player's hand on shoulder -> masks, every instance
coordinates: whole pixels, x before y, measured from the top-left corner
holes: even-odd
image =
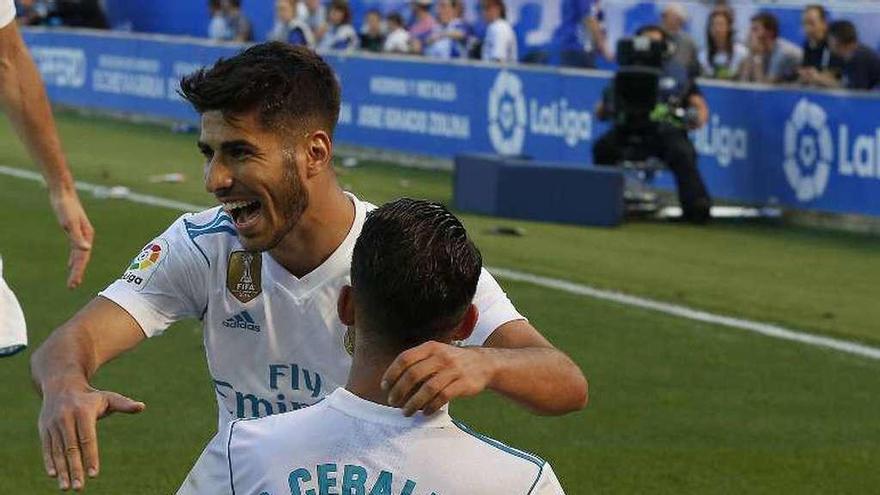
[[[493,373],[490,360],[486,360],[479,347],[460,347],[432,341],[407,350],[400,354],[390,366],[383,377],[382,386],[388,393],[389,402],[392,406],[404,409],[404,414],[409,416],[420,410],[429,415],[434,413],[454,398],[474,396],[486,389],[491,381]]]
[[[99,463],[96,421],[115,412],[138,413],[144,410],[146,405],[114,392],[97,390],[88,386],[76,386],[74,387],[60,387],[52,391],[44,390],[44,398],[38,422],[45,468],[48,475],[57,478],[60,489],[65,490],[69,489],[80,490],[85,486],[85,474],[92,478],[98,475]]]

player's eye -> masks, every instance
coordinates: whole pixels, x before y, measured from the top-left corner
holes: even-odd
[[[242,160],[246,159],[251,156],[249,149],[237,147],[230,150],[229,153],[230,157],[236,160]]]
[[[206,146],[204,147],[199,147],[200,153],[204,156],[206,160],[210,160],[213,156],[214,153],[212,149]]]

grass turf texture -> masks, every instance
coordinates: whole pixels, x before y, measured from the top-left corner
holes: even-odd
[[[556,344],[571,354],[590,376],[592,403],[585,412],[560,418],[537,418],[490,394],[454,404],[455,415],[485,433],[549,459],[569,493],[845,492],[866,493],[880,485],[880,425],[875,416],[880,407],[880,362],[868,360],[502,280],[517,306]],[[488,263],[597,285],[725,313],[775,322],[811,331],[880,343],[880,314],[873,286],[880,272],[876,238],[749,225],[718,225],[703,229],[675,225],[633,224],[609,231],[464,216]],[[102,475],[88,485],[88,493],[172,493],[215,428],[215,403],[205,365],[198,322],[184,322],[102,369],[94,384],[146,401],[149,409],[138,417],[113,416],[99,423]],[[177,212],[123,202],[84,197],[99,236],[85,286],[71,293],[63,288],[67,252],[40,185],[0,175],[0,209],[6,277],[21,298],[30,322],[32,350],[56,327],[121,272],[140,247],[177,217]],[[192,135],[174,135],[160,128],[66,115],[59,116],[61,133],[77,178],[201,204],[212,202],[201,188],[199,158]],[[0,362],[2,417],[0,421],[0,493],[54,493],[55,484],[43,475],[35,426],[40,405],[27,380],[27,352]],[[365,162],[360,168],[340,170],[340,181],[365,198],[378,203],[402,195],[450,200],[449,175]],[[28,167],[28,161],[7,127],[0,129],[0,165]],[[494,237],[484,233],[492,224],[522,225],[528,232],[523,238]],[[149,184],[148,175],[184,171],[191,179],[185,184]]]

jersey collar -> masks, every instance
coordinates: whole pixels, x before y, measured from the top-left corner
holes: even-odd
[[[401,409],[390,407],[360,398],[341,386],[325,398],[327,405],[347,415],[375,423],[414,428],[440,428],[454,425],[448,413],[448,405],[444,405],[441,409],[430,416],[426,416],[419,412],[410,417],[406,417]]]

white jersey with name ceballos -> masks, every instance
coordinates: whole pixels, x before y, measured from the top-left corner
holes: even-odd
[[[249,253],[242,248],[231,219],[220,207],[180,217],[166,231],[145,246],[126,269],[122,277],[99,294],[128,311],[149,337],[161,334],[174,321],[198,317],[203,323],[206,354],[218,404],[218,431],[224,431],[231,420],[282,413],[310,405],[345,383],[350,366],[353,337],[337,317],[336,303],[341,286],[349,283],[352,251],[368,211],[376,207],[347,193],[355,208],[355,221],[343,242],[324,263],[300,279],[292,275],[267,253]],[[495,329],[507,322],[523,318],[491,275],[483,270],[474,301],[480,312],[477,327],[467,344],[480,346]],[[214,493],[228,478],[223,460],[224,445],[216,435],[202,454],[179,493]]]
[[[239,494],[320,494],[453,495],[562,495],[563,491],[550,465],[535,455],[511,447],[478,433],[450,417],[446,407],[429,417],[418,414],[407,418],[401,410],[369,402],[340,387],[313,408],[252,420],[237,420],[230,425],[227,442],[227,461],[230,485],[223,493]]]

